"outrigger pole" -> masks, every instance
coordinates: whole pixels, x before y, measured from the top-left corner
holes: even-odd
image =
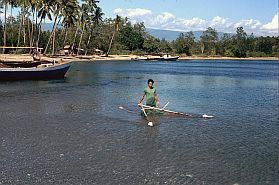
[[[141,109],[145,116],[148,122],[149,127],[150,126],[153,126],[153,122],[149,121],[149,120],[145,111],[145,108],[142,106],[145,106],[141,104],[137,104],[141,106]]]
[[[147,118],[147,116],[144,110],[147,109],[156,110],[172,114],[182,115],[192,118],[212,118],[215,116],[206,115],[208,114],[198,115],[191,115],[186,113],[173,111],[164,109],[165,108],[158,108],[145,105],[139,104],[142,108],[142,109],[146,116]],[[164,107],[166,107],[165,105]]]

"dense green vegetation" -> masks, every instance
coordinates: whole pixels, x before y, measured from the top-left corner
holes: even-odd
[[[149,54],[172,53],[188,56],[194,55],[201,56],[217,56],[240,57],[253,57],[278,56],[279,46],[278,37],[257,37],[252,34],[248,36],[242,26],[238,27],[235,34],[225,34],[219,37],[217,32],[214,28],[208,27],[203,33],[200,38],[195,38],[193,32],[181,33],[175,41],[170,42],[164,39],[160,40],[152,36],[145,31],[145,27],[143,23],[131,24],[128,18],[122,18],[118,16],[114,18],[104,19],[104,14],[98,5],[98,1],[92,0],[83,0],[80,5],[77,0],[0,0],[0,11],[5,14],[3,22],[0,21],[0,46],[32,46],[44,48],[43,52],[46,54],[56,54],[66,45],[72,45],[83,50],[78,50],[78,54],[89,54],[93,53],[94,49],[100,49],[106,54]],[[53,21],[53,25],[52,30],[44,30],[46,16]],[[24,52],[21,50],[1,50],[6,53],[13,52]],[[15,16],[12,11],[16,8],[20,10],[20,14]]]

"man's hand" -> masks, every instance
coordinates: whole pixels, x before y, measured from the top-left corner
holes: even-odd
[[[160,108],[160,104],[158,100],[156,103],[157,103],[157,107]]]

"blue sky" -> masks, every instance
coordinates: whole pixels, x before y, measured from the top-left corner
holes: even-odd
[[[143,22],[147,28],[163,29],[167,30],[184,31],[204,31],[206,28],[211,27],[215,28],[218,32],[234,33],[237,27],[242,26],[247,33],[249,34],[253,33],[258,36],[262,35],[265,36],[278,36],[278,0],[100,0],[99,6],[102,8],[106,18],[115,17],[117,14],[123,17],[128,17],[132,23]],[[0,19],[3,19],[3,14],[0,13]]]
[[[209,26],[215,27],[218,31],[235,32],[237,26],[243,26],[247,33],[251,33],[252,32],[258,35],[278,35],[278,0],[100,0],[99,6],[102,8],[107,17],[115,17],[116,14],[129,17],[131,22],[135,23],[141,21],[145,23],[146,27],[162,29],[188,31],[196,31],[205,29]]]

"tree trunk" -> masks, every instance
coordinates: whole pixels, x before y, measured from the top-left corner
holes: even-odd
[[[11,25],[13,25],[13,21],[12,10],[13,6],[11,4],[10,6],[11,17],[10,20],[10,25],[11,31],[10,29],[11,33],[11,44],[13,47],[13,29],[12,31],[13,26]]]
[[[77,56],[79,53],[79,51],[82,39],[85,27],[85,23],[83,26],[81,35],[78,47]]]
[[[26,46],[26,36],[25,23],[25,14],[23,14],[23,38],[24,46]]]
[[[48,48],[51,38],[53,37],[54,31],[56,28],[56,24],[58,16],[56,16],[55,19],[52,29],[51,33],[49,37],[48,42],[44,51],[44,53],[45,55]]]
[[[64,47],[66,42],[68,31],[67,26],[65,30],[65,35],[63,43],[63,49]]]
[[[18,32],[18,36],[17,47],[19,47],[20,41],[21,32],[22,26],[22,14],[20,17],[20,23]]]
[[[5,5],[4,10],[4,44],[3,42],[4,47],[7,45],[6,44],[7,37],[6,32],[7,32],[6,27],[6,20],[7,8],[7,4],[6,0],[4,2],[4,7]],[[3,47],[3,55],[5,52],[5,47],[4,49]]]
[[[34,12],[35,14],[34,10],[32,13],[32,17],[31,28],[31,32],[29,40],[30,38],[30,47],[33,47],[33,41],[34,27]]]
[[[111,48],[114,37],[115,33],[115,31],[114,31],[112,36],[108,50],[106,55],[108,56],[109,53]]]
[[[55,47],[55,36],[56,32],[54,30],[53,37],[53,42],[52,55],[54,55]]]
[[[55,49],[55,43],[56,33],[57,25],[59,25],[61,20],[61,19],[60,17],[54,29],[53,43],[53,50],[52,55],[54,55]]]
[[[202,41],[201,46],[201,52],[203,55],[204,51],[204,43]]]
[[[88,46],[91,38],[92,32],[91,32],[88,39],[86,46],[85,56],[86,54],[87,56]]]
[[[32,47],[30,46],[30,42],[31,38],[30,40],[31,36],[30,24],[29,17],[27,17],[27,23],[28,35],[29,43],[29,47]]]
[[[38,21],[37,9],[35,8],[36,21],[35,22],[36,28],[35,26],[36,30],[35,29],[34,34],[32,37],[32,47],[34,44],[36,36],[35,35],[37,35],[38,31],[38,23],[37,25]]]
[[[73,44],[74,44],[76,39],[78,30],[80,28],[77,27],[74,38]]]
[[[42,17],[38,26],[38,34],[37,43],[36,46],[38,50],[39,47],[39,42],[41,30],[42,19]]]

